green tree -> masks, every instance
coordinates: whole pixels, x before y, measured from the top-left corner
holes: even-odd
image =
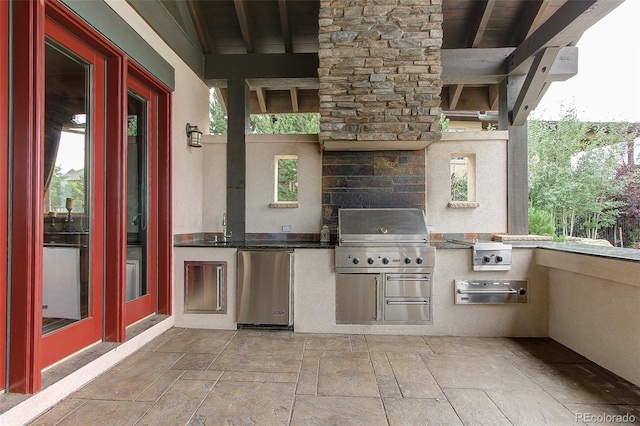
[[[293,114],[250,115],[250,132],[260,134],[315,134],[319,133],[319,114],[311,113],[297,113]],[[227,124],[227,116],[214,90],[210,90],[210,134],[227,134],[228,129]]]
[[[228,117],[222,107],[221,103],[218,99],[215,90],[211,88],[210,93],[210,134],[220,134],[227,135],[227,121]]]
[[[278,160],[278,201],[282,201],[293,202],[298,201],[298,179],[297,175],[298,161],[296,158],[282,158]]]
[[[562,229],[562,236],[575,236],[579,230],[584,237],[597,238],[598,231],[613,224],[618,216],[621,203],[613,200],[622,190],[622,185],[615,180],[615,172],[622,158],[621,143],[626,136],[621,131],[622,127],[595,125],[578,121],[575,110],[565,112],[562,119],[556,122],[530,121],[529,126],[529,199],[533,208],[550,212],[557,227]]]

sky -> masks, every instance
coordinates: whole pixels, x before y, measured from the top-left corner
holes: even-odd
[[[578,42],[578,74],[566,81],[552,83],[540,103],[530,116],[535,119],[556,120],[560,118],[562,112],[574,106],[579,120],[596,122],[609,121],[619,121],[640,122],[640,0],[627,0],[586,31]]]

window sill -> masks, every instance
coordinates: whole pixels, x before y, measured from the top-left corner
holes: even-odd
[[[452,201],[448,203],[448,207],[457,209],[464,208],[476,208],[480,206],[480,202],[459,201]]]
[[[276,203],[272,203],[268,206],[271,208],[298,208],[300,203],[296,202],[274,202]]]

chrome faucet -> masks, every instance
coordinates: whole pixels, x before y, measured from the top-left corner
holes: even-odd
[[[232,234],[231,230],[227,235],[227,222],[226,213],[223,213],[222,225],[223,229],[222,234],[222,242],[226,242],[231,239]]]

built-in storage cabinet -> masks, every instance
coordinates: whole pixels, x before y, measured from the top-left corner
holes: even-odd
[[[211,314],[227,314],[227,263],[223,261],[184,261],[184,268],[185,273],[184,286],[184,312],[192,314],[202,313]]]
[[[431,324],[431,272],[424,273],[336,273],[336,324]]]
[[[336,287],[336,323],[356,323],[354,324],[373,323],[379,319],[379,312],[378,295],[382,281],[382,274],[376,274],[340,273],[336,275],[337,284]]]

